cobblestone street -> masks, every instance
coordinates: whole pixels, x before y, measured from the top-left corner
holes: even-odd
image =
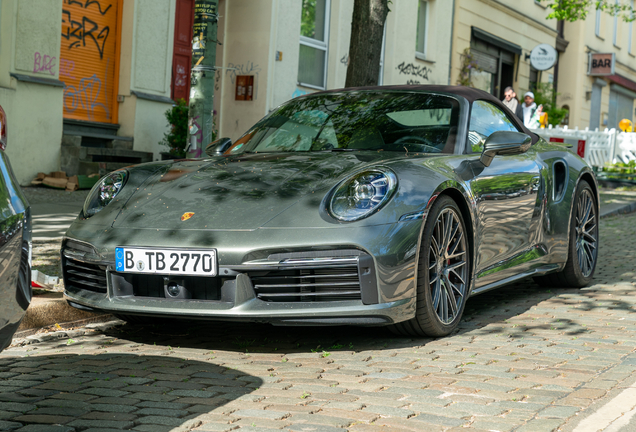
[[[174,430],[224,431],[228,430],[355,431],[550,431],[575,425],[620,390],[633,384],[636,367],[636,296],[636,250],[631,233],[636,223],[636,214],[602,219],[600,258],[593,286],[581,290],[542,288],[529,281],[471,298],[458,333],[439,340],[398,338],[381,328],[317,327],[285,327],[207,322],[164,322],[154,325],[94,324],[86,328],[32,336],[18,341],[0,355],[0,430],[37,431],[107,431],[120,429],[159,432]]]

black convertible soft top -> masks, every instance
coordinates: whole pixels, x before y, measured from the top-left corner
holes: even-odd
[[[386,86],[378,86],[356,87],[328,90],[310,94],[310,95],[349,91],[367,91],[371,90],[376,91],[415,91],[435,93],[443,93],[454,94],[464,98],[469,101],[470,105],[476,100],[486,100],[494,104],[507,113],[509,118],[520,130],[529,135],[532,139],[532,145],[538,141],[539,136],[532,132],[524,126],[523,122],[499,100],[491,94],[481,90],[469,87],[461,86],[439,85],[388,85]]]

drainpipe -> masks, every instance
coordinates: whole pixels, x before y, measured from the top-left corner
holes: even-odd
[[[448,85],[452,84],[451,83],[452,64],[453,46],[454,28],[455,6],[455,1],[457,0],[453,0],[452,3],[451,29],[450,42],[449,66]]]

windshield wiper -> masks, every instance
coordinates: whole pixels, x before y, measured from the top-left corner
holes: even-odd
[[[325,151],[338,152],[351,152],[359,149],[340,148],[332,148]]]

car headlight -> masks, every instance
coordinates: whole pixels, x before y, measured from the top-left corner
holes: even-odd
[[[385,168],[375,168],[362,171],[343,181],[337,186],[329,202],[329,212],[336,219],[349,222],[358,220],[367,217],[381,209],[390,199],[397,186],[397,177],[393,172]]]
[[[125,185],[128,175],[127,170],[119,170],[110,173],[99,180],[92,188],[84,204],[83,211],[85,217],[89,217],[97,213],[107,206],[117,195]]]

